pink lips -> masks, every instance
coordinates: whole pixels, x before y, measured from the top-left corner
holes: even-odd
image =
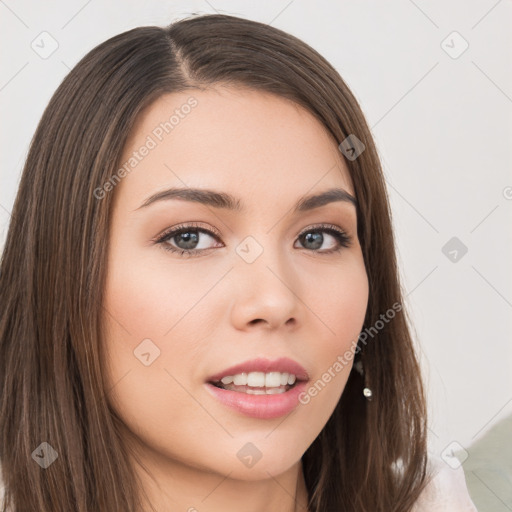
[[[277,372],[294,374],[298,380],[304,381],[309,379],[307,372],[300,364],[288,358],[281,358],[272,361],[264,358],[257,358],[259,359],[250,360],[228,368],[212,376],[207,379],[208,382],[213,382],[221,380],[225,376],[233,376],[240,373],[259,372],[267,373],[272,371]]]
[[[298,404],[300,394],[305,391],[309,377],[306,370],[299,364],[288,358],[282,358],[272,361],[263,358],[259,358],[230,367],[208,378],[206,384],[207,391],[223,404],[244,415],[260,419],[270,419],[280,417],[293,411]],[[225,376],[253,372],[255,371],[267,373],[274,371],[294,374],[297,378],[295,385],[285,392],[278,394],[256,395],[224,389],[214,386],[212,382],[218,381]]]

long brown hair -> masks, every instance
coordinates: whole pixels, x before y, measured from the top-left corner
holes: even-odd
[[[32,140],[15,202],[0,267],[0,457],[6,489],[6,506],[13,505],[16,512],[105,512],[141,510],[140,489],[120,436],[120,421],[109,407],[103,383],[102,306],[113,192],[98,200],[94,192],[117,172],[124,144],[140,112],[163,94],[229,83],[268,92],[294,101],[316,116],[337,143],[354,134],[366,148],[357,158],[346,158],[357,199],[358,233],[370,286],[364,329],[374,329],[382,314],[402,300],[387,193],[377,150],[359,104],[337,71],[309,45],[282,31],[261,23],[221,14],[187,17],[166,27],[146,26],[124,32],[95,47],[69,73],[50,100]],[[311,512],[341,511],[408,512],[426,483],[426,408],[422,382],[404,307],[398,307],[394,317],[363,343],[360,337],[357,353],[364,360],[364,377],[352,371],[336,409],[302,459]],[[370,402],[361,393],[365,384],[374,391]],[[36,460],[49,462],[57,455],[57,459],[43,471]]]

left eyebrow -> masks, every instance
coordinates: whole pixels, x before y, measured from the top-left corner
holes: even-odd
[[[220,208],[240,212],[246,211],[240,200],[230,194],[209,189],[193,188],[173,188],[158,192],[148,197],[136,210],[147,207],[159,201],[175,199],[201,203],[216,208]],[[357,199],[345,190],[340,188],[332,188],[318,194],[305,196],[297,201],[294,207],[294,213],[308,211],[328,204],[334,202],[345,202],[357,207]]]
[[[345,190],[338,188],[332,188],[319,194],[306,196],[300,199],[295,205],[294,212],[300,212],[314,209],[333,202],[347,202],[357,208],[357,199]]]

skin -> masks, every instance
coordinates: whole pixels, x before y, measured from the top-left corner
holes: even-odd
[[[312,385],[351,345],[361,331],[368,300],[368,281],[357,233],[356,207],[347,202],[334,202],[307,212],[292,214],[292,207],[300,197],[338,186],[354,196],[353,184],[336,142],[317,119],[301,107],[281,97],[248,89],[218,86],[204,91],[195,90],[165,95],[148,107],[140,116],[124,148],[123,163],[144,143],[154,129],[192,96],[199,102],[116,187],[111,224],[105,303],[105,342],[108,370],[104,380],[110,404],[134,440],[133,452],[149,472],[134,464],[144,488],[156,509],[210,512],[237,510],[242,502],[246,512],[305,510],[307,495],[300,459],[328,421],[343,391],[353,363],[349,362],[307,405],[299,404],[291,414],[275,419],[254,419],[224,406],[205,389],[207,377],[239,362],[259,357],[291,357],[307,370]],[[149,195],[174,186],[210,188],[235,195],[247,209],[243,214],[176,199],[157,202],[145,208],[139,208]],[[219,238],[198,232],[201,255],[186,258],[166,250],[153,240],[175,225],[192,222],[221,234]],[[351,236],[351,245],[331,254],[321,253],[340,244],[326,232],[320,249],[298,239],[303,230],[320,223],[334,224]],[[249,265],[234,249],[249,235],[263,247],[263,253]],[[161,354],[147,367],[134,354],[141,341],[150,338]],[[239,460],[236,453],[249,441],[261,451],[261,459],[250,469]],[[165,242],[173,247],[188,247],[180,236]]]

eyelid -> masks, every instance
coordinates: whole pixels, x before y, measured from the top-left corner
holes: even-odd
[[[306,232],[318,230],[318,231],[331,229],[337,232],[341,232],[347,236],[348,238],[349,236],[346,230],[334,224],[326,223],[318,223],[316,224],[310,225],[303,229],[297,236],[300,236]]]
[[[202,223],[194,221],[185,222],[169,228],[167,228],[161,233],[150,241],[157,243],[165,239],[167,235],[176,231],[189,229],[196,229],[199,231],[208,233],[212,232],[216,237],[221,238],[221,233],[215,228],[211,226],[207,228],[202,225]]]

